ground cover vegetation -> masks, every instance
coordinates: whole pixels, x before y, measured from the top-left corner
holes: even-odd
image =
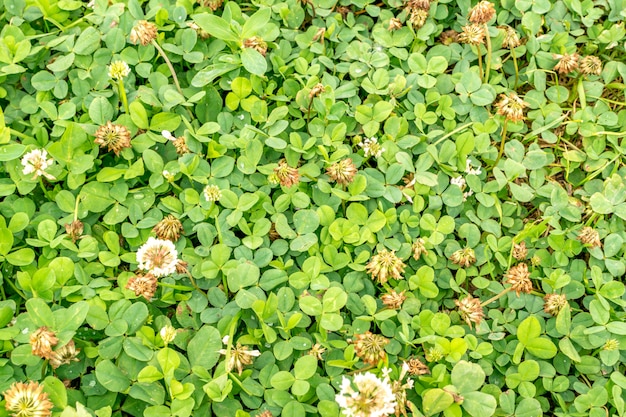
[[[148,1],[4,0],[0,5],[0,365],[0,414],[23,417],[198,416],[234,417],[535,416],[625,416],[624,374],[626,206],[624,54],[626,4],[622,0],[370,1],[366,0]]]

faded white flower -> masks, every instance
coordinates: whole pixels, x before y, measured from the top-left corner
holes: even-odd
[[[176,138],[170,131],[164,130],[161,133],[163,137],[169,140],[174,141],[176,140]]]
[[[340,392],[336,395],[335,400],[341,409],[344,416],[353,417],[386,417],[395,412],[396,404],[396,398],[389,380],[388,374],[381,379],[369,371],[355,375],[352,381],[343,376]]]
[[[471,160],[468,158],[466,161],[466,165],[465,172],[469,175],[479,175],[482,173],[480,165],[478,168],[474,168],[472,167]]]
[[[175,175],[172,173],[166,170],[163,170],[162,174],[165,179],[169,182],[172,182],[174,179]]]
[[[203,193],[207,201],[211,202],[215,202],[219,201],[222,195],[220,188],[216,185],[208,185],[204,188]]]
[[[249,365],[253,363],[253,358],[261,355],[261,352],[258,350],[251,350],[246,346],[236,342],[236,345],[232,347],[230,351],[223,349],[220,350],[219,353],[227,356],[228,360],[226,364],[226,368],[228,372],[229,372],[236,368],[240,376],[243,372],[243,367]]]
[[[465,187],[466,183],[465,178],[464,180],[463,176],[457,176],[459,177],[452,178],[450,181],[451,184],[456,185],[460,188],[462,189]]]
[[[54,163],[53,159],[47,159],[48,155],[46,149],[34,149],[22,157],[21,163],[23,167],[23,174],[27,175],[33,173],[33,179],[37,179],[38,177],[43,176],[51,180],[57,179],[55,177],[44,171]]]
[[[366,157],[371,156],[376,158],[380,157],[383,151],[382,145],[378,144],[378,139],[375,137],[363,140],[360,144],[359,144],[364,151],[364,156]]]
[[[168,344],[174,340],[176,336],[177,332],[177,331],[174,327],[170,325],[166,325],[161,329],[159,333],[162,339],[165,344]]]
[[[146,243],[138,249],[136,257],[140,269],[146,270],[156,277],[159,277],[172,274],[176,271],[176,267],[178,263],[177,251],[172,241],[157,239],[151,236]]]
[[[467,201],[467,198],[473,195],[473,191],[471,190],[469,190],[463,193],[463,200],[464,202]]]

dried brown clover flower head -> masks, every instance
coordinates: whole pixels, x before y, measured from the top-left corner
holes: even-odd
[[[261,413],[256,416],[258,417],[274,417],[270,410],[266,410]]]
[[[106,147],[108,151],[113,151],[117,156],[125,148],[131,147],[130,131],[125,126],[114,124],[109,121],[98,129],[95,134],[95,143],[99,145],[102,149]]]
[[[141,45],[145,46],[151,43],[157,37],[158,31],[157,27],[154,23],[144,20],[140,20],[133,28],[131,31],[130,38],[131,43],[136,44],[139,42]]]
[[[50,365],[55,369],[63,365],[67,365],[73,362],[78,362],[79,360],[77,356],[80,350],[76,349],[74,341],[70,340],[67,344],[53,352],[50,356],[49,361]]]
[[[198,3],[202,5],[203,7],[207,7],[211,9],[213,11],[215,11],[222,6],[223,2],[223,0],[198,0]]]
[[[377,365],[380,360],[384,360],[386,357],[385,346],[389,343],[388,339],[380,335],[374,334],[368,331],[364,333],[355,335],[356,340],[354,342],[355,352],[358,357],[362,359],[363,362],[372,365]]]
[[[445,31],[441,33],[439,40],[444,45],[450,45],[450,44],[459,42],[459,33],[456,31],[451,29]]]
[[[521,45],[521,40],[516,30],[507,25],[504,26],[497,26],[504,31],[504,37],[502,45],[503,48],[513,49]]]
[[[272,221],[268,235],[271,241],[274,241],[281,238],[281,235],[277,232],[276,228],[276,224],[273,222]]]
[[[51,416],[54,405],[49,399],[48,394],[43,391],[44,386],[34,381],[27,382],[29,383],[14,382],[7,391],[3,393],[5,400],[5,407],[7,411],[12,412],[11,416],[18,417],[47,417]]]
[[[357,173],[356,167],[353,162],[349,157],[338,162],[333,163],[330,167],[327,168],[326,172],[330,179],[342,185],[347,185],[353,182],[354,178]]]
[[[257,357],[261,355],[260,351],[256,350],[250,350],[248,346],[242,345],[238,343],[230,349],[230,357],[227,362],[226,367],[227,371],[229,372],[236,368],[239,375],[243,374],[243,367],[249,365],[253,363],[254,357]],[[219,352],[224,355],[228,355],[226,349],[221,349]]]
[[[484,317],[484,312],[480,300],[469,295],[464,298],[460,300],[459,299],[455,300],[455,304],[458,308],[460,316],[468,325],[472,329],[472,322],[477,326],[481,323]]]
[[[512,255],[516,260],[523,260],[527,258],[528,252],[526,245],[524,241],[522,241],[522,242],[518,244],[514,244]]]
[[[179,219],[172,215],[168,215],[160,221],[152,230],[159,239],[174,241],[176,241],[180,238],[180,234],[184,232],[182,224]]]
[[[387,282],[389,278],[397,279],[401,279],[404,271],[405,265],[400,258],[395,255],[395,251],[389,251],[385,249],[374,255],[366,266],[367,272],[371,274],[372,278],[376,280],[381,284],[383,284]]]
[[[544,298],[544,312],[545,312],[555,317],[567,303],[568,304],[566,296],[561,294],[550,293],[552,294],[546,294]]]
[[[253,36],[253,37],[245,39],[243,45],[246,48],[250,48],[254,49],[261,54],[261,55],[266,56],[267,50],[267,43],[261,38],[257,36]]]
[[[422,255],[427,255],[428,251],[425,247],[425,240],[421,237],[416,239],[412,245],[413,257],[416,261],[420,259]]]
[[[209,33],[203,30],[194,22],[187,22],[187,26],[195,31],[200,38],[203,39],[207,39],[211,36],[210,35]]]
[[[485,40],[485,31],[483,25],[474,24],[470,24],[462,27],[462,32],[458,36],[458,41],[462,43],[470,44],[475,46],[483,44]]]
[[[188,262],[187,262],[180,259],[177,262],[175,267],[176,273],[181,274],[186,274],[189,272],[188,269]]]
[[[278,166],[274,169],[274,173],[278,180],[281,185],[287,187],[291,187],[299,183],[299,173],[297,168],[293,168],[288,165],[285,159],[279,160]]]
[[[451,255],[450,260],[454,263],[458,265],[463,268],[471,266],[472,264],[476,262],[476,258],[474,250],[469,247],[465,247],[467,248],[457,250]]]
[[[344,6],[340,6],[336,8],[337,13],[339,13],[344,20],[345,20],[348,14],[352,12],[351,11],[350,7]]]
[[[309,99],[311,99],[315,97],[318,97],[324,90],[324,85],[321,83],[317,83],[311,90],[309,93]]]
[[[47,327],[43,326],[34,331],[30,336],[30,342],[32,354],[40,357],[46,359],[50,358],[52,352],[52,347],[58,343],[58,339],[55,333],[47,329]]]
[[[410,13],[409,20],[409,21],[415,29],[417,29],[421,28],[425,24],[429,14],[428,10],[420,9],[415,9]]]
[[[511,287],[516,293],[519,296],[521,292],[526,293],[530,293],[533,288],[532,282],[530,278],[530,273],[526,263],[522,263],[510,268],[505,275],[505,283],[511,284]]]
[[[398,293],[394,290],[388,293],[381,296],[381,299],[384,305],[391,309],[395,310],[400,309],[404,301],[406,300],[405,291]]]
[[[80,221],[79,220],[75,220],[70,223],[66,224],[65,223],[65,227],[67,235],[71,238],[73,243],[74,243],[82,236],[84,229],[84,224]]]
[[[402,21],[396,18],[391,18],[389,22],[388,30],[390,31],[394,31],[399,29],[402,28],[403,25]]]
[[[555,66],[554,65],[554,70],[562,74],[566,74],[572,72],[578,68],[579,55],[576,53],[572,54],[555,54],[554,58],[559,60]]]
[[[415,376],[430,374],[430,371],[427,365],[425,365],[422,361],[417,358],[412,358],[404,363],[403,367],[405,367],[410,375]]]
[[[148,302],[152,299],[156,291],[157,287],[157,277],[152,274],[148,273],[149,274],[138,274],[130,278],[125,288],[134,291],[136,296],[143,296]]]
[[[315,343],[311,348],[308,354],[315,357],[319,360],[322,360],[322,354],[327,350],[323,346],[318,343]]]
[[[186,142],[186,138],[183,136],[181,136],[172,141],[178,155],[183,155],[189,153],[190,153],[190,151],[188,147]]]
[[[406,7],[410,11],[419,10],[423,10],[428,11],[430,8],[430,0],[409,0]]]
[[[600,239],[599,234],[596,230],[588,226],[586,226],[581,229],[577,238],[579,240],[584,244],[588,244],[591,247],[602,247],[602,243]]]
[[[486,0],[482,0],[475,6],[471,9],[469,15],[468,19],[471,23],[478,24],[486,24],[494,17],[496,12],[493,3]]]
[[[503,94],[500,94],[500,101],[495,104],[497,110],[497,114],[504,116],[508,120],[515,122],[522,121],[524,118],[524,109],[528,107],[528,103],[524,102],[516,93],[512,92],[507,95]]]
[[[600,75],[602,72],[602,61],[596,56],[591,55],[589,56],[585,56],[580,62],[580,70],[582,74],[587,75]]]

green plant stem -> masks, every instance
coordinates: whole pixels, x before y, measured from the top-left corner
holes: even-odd
[[[33,140],[34,142],[35,138],[24,134],[13,129],[10,129],[10,134],[21,138],[23,139],[32,140]]]
[[[43,180],[40,176],[39,179],[39,185],[47,199],[53,202],[54,200],[50,195],[44,185]]]
[[[130,114],[128,102],[126,93],[122,78],[118,78],[118,86],[120,97],[122,101],[126,114]]]
[[[481,307],[484,307],[497,300],[512,290],[512,287],[508,287],[501,292],[484,302],[482,304],[481,302]]]
[[[5,279],[4,282],[9,284],[9,285],[22,299],[27,300],[29,300],[28,299],[24,293],[20,290],[17,287],[12,281],[11,279]]]
[[[184,97],[184,95],[181,88],[175,71],[171,62],[167,56],[165,52],[156,41],[157,40],[152,40],[152,43],[166,63],[172,75],[175,86],[180,94]]]
[[[491,67],[492,49],[491,39],[490,38],[488,25],[485,22],[484,26],[486,42],[486,48],[487,50],[485,63],[484,84],[488,84],[489,80]],[[480,52],[480,47],[478,47],[478,48]]]
[[[502,129],[501,143],[500,146],[499,150],[498,155],[492,166],[495,167],[501,158],[503,154],[506,140],[507,127],[508,123],[508,119],[505,119]]]
[[[515,79],[514,86],[513,90],[516,90],[518,85],[519,79],[519,69],[516,56],[513,48],[511,51],[511,55],[513,59],[514,66],[515,72]]]
[[[482,56],[480,48],[480,45],[476,45],[476,52],[478,60],[479,72],[482,80],[483,71],[482,60]]]

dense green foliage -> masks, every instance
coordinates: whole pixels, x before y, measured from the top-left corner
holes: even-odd
[[[0,416],[16,412],[17,381],[41,382],[56,416],[339,417],[343,379],[369,372],[393,385],[398,416],[626,416],[625,340],[626,202],[625,3],[621,0],[506,0],[476,4],[469,1],[261,0],[250,3],[178,0],[143,1],[5,0],[0,5],[0,345]]]

